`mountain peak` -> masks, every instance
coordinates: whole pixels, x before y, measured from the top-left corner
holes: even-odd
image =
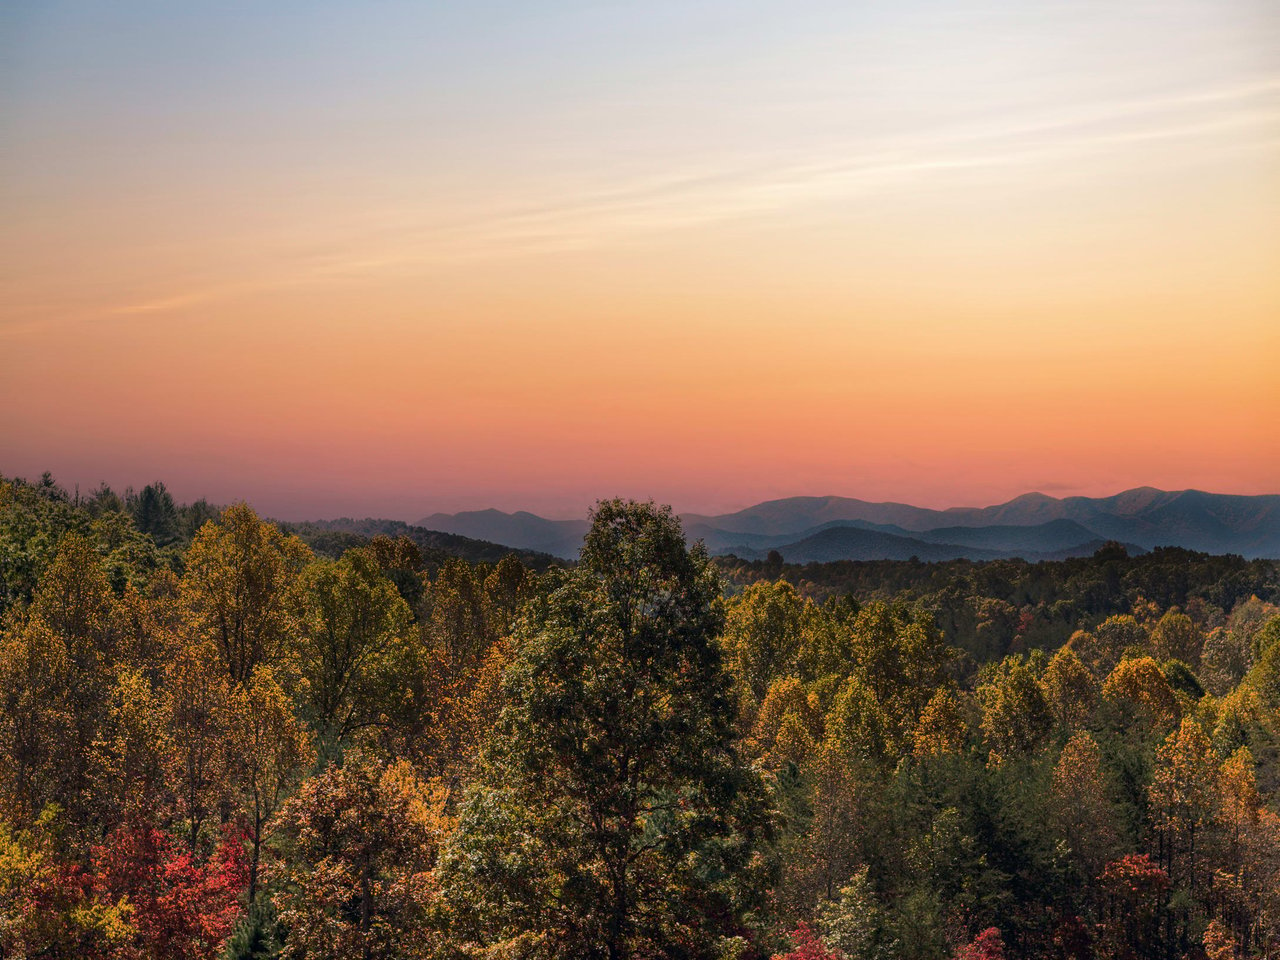
[[[1035,492],[1030,492],[1017,496],[1002,506],[1008,506],[1014,504],[1036,504],[1050,502],[1056,503],[1060,502],[1059,498],[1037,491]]]
[[[1280,556],[1280,496],[1228,496],[1195,491],[1168,492],[1146,485],[1103,498],[1073,497],[1059,498],[1034,490],[999,505],[938,510],[891,502],[878,503],[832,495],[773,499],[733,513],[714,516],[687,514],[682,517],[689,539],[702,539],[712,552],[739,551],[743,556],[776,548],[791,560],[786,548],[805,540],[816,556],[834,556],[846,549],[848,558],[870,559],[877,549],[889,556],[904,549],[920,557],[952,555],[981,559],[997,556],[1044,558],[1073,555],[1089,545],[1114,539],[1140,549],[1174,545],[1212,553],[1236,553],[1246,556]],[[587,527],[587,520],[550,520],[525,511],[510,513],[489,509],[451,515],[438,514],[421,521],[423,527],[575,558]],[[927,552],[903,541],[903,537],[932,545]],[[864,532],[824,533],[855,528]]]

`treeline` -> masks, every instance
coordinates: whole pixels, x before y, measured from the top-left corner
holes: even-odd
[[[1252,597],[1280,604],[1280,564],[1273,560],[1211,555],[1169,546],[1131,557],[1120,544],[1109,544],[1092,557],[1031,563],[1023,560],[922,562],[918,561],[843,561],[797,565],[783,563],[780,555],[764,561],[744,561],[732,556],[716,559],[733,591],[762,580],[784,579],[809,598],[899,599],[932,611],[948,640],[980,662],[1034,649],[1056,650],[1077,630],[1088,629],[1112,615],[1138,614],[1149,618],[1162,610],[1179,607],[1209,629],[1224,626],[1230,612]]]
[[[671,511],[617,500],[598,504],[579,564],[534,571],[517,559],[428,562],[414,539],[375,534],[320,552],[244,507],[140,507],[142,497],[70,496],[49,480],[0,483],[0,957],[171,958],[904,958],[1248,958],[1280,954],[1280,623],[1274,566],[1165,550],[1132,559],[1113,549],[1063,564],[736,565],[687,546]]]
[[[8,481],[23,504],[23,519],[0,531],[0,535],[0,610],[9,595],[31,592],[30,574],[18,569],[33,544],[41,544],[72,529],[110,544],[106,552],[121,551],[115,564],[116,587],[120,576],[167,567],[180,574],[185,550],[204,523],[219,516],[222,509],[202,499],[189,504],[178,504],[163,482],[148,484],[139,491],[127,488],[122,495],[104,483],[88,494],[62,489],[47,472],[35,484],[19,479]],[[512,554],[532,570],[543,571],[557,561],[551,556],[409,525],[398,520],[338,520],[277,524],[283,531],[295,535],[317,554],[336,559],[352,547],[364,546],[377,536],[408,539],[418,547],[423,567],[434,574],[449,558],[492,564]]]
[[[366,518],[362,520],[344,519],[281,524],[281,528],[296,535],[318,553],[336,558],[352,546],[360,546],[377,536],[409,539],[417,545],[428,569],[434,571],[450,557],[459,557],[474,563],[495,563],[507,556],[514,556],[531,569],[540,572],[561,561],[551,555],[531,550],[518,549],[468,537],[432,530],[398,521]]]

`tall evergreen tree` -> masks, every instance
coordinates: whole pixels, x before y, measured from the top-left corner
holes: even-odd
[[[150,536],[158,546],[164,546],[178,539],[180,533],[178,510],[173,498],[162,482],[158,482],[145,486],[132,504],[135,525],[139,531]]]
[[[723,625],[717,576],[702,547],[687,549],[678,520],[665,508],[614,500],[597,505],[578,567],[531,613],[504,681],[507,704],[484,759],[480,781],[465,803],[444,866],[444,885],[469,935],[486,944],[504,943],[525,953],[615,959],[645,956],[702,957],[714,955],[719,937],[739,931],[740,893],[749,886],[753,843],[769,822],[759,778],[737,758],[733,744],[734,707],[716,639]]]

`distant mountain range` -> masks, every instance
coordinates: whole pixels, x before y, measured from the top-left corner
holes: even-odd
[[[685,514],[681,517],[690,540],[702,539],[712,553],[755,559],[775,549],[789,562],[918,558],[922,560],[1020,558],[1038,560],[1090,555],[1108,540],[1120,541],[1133,553],[1161,546],[1178,546],[1210,553],[1234,553],[1249,557],[1280,557],[1280,495],[1248,496],[1214,494],[1193,490],[1168,492],[1144,486],[1106,498],[1057,498],[1034,492],[991,507],[936,510],[898,503],[874,503],[843,497],[795,497],[769,501],[733,513],[718,515]],[[511,514],[491,509],[453,514],[435,514],[420,520],[416,526],[567,558],[576,557],[588,525],[586,519],[551,520],[523,511]]]

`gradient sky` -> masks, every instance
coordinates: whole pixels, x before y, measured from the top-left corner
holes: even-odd
[[[240,499],[282,519],[352,514],[403,517],[490,505],[574,516],[600,495],[649,497],[712,513],[790,494],[835,494],[940,506],[994,503],[1029,490],[1094,496],[1142,484],[1241,493],[1280,492],[1280,9],[1274,0],[1107,2],[542,2],[388,3],[18,2],[0,6],[0,474],[136,486],[161,477],[180,499]]]

